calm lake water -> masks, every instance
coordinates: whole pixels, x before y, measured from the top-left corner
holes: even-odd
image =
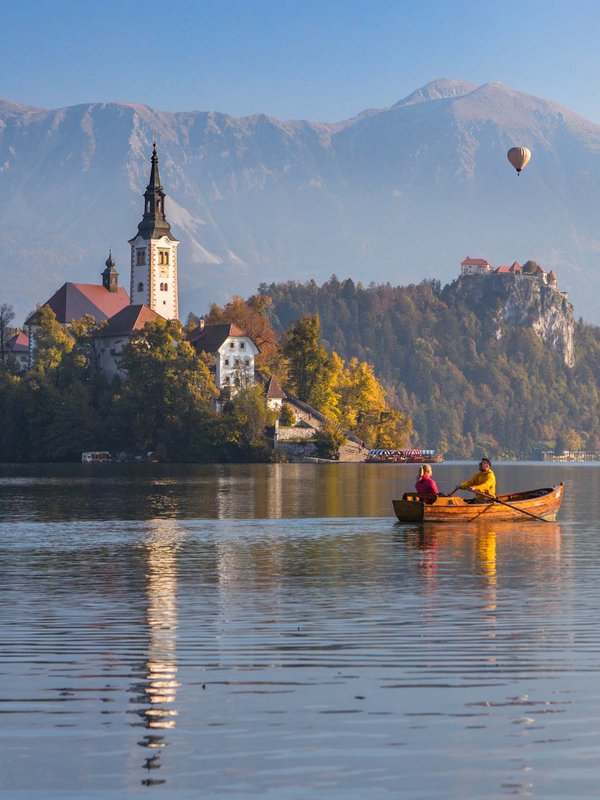
[[[391,499],[414,486],[416,468],[403,465],[328,465],[173,466],[135,465],[0,466],[0,796],[8,798],[272,798],[276,800],[372,798],[597,798],[600,784],[600,660],[599,465],[502,464],[496,467],[500,492],[566,482],[566,495],[558,522],[428,527],[399,524],[392,515]],[[473,463],[434,466],[437,483],[446,492],[473,472]]]

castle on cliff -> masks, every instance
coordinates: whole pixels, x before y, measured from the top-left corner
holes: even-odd
[[[532,268],[528,269],[526,263],[525,268],[516,261],[509,265],[500,266],[495,268],[486,259],[466,257],[460,264],[460,276],[481,275],[503,275],[532,280],[536,280],[558,291],[560,290],[558,286],[557,277],[554,271],[547,272],[539,265],[531,261]],[[561,292],[564,297],[567,297],[567,292]]]

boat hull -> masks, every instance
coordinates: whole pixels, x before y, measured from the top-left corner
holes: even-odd
[[[490,521],[494,522],[531,520],[538,518],[548,521],[556,520],[562,499],[564,488],[562,483],[557,486],[517,493],[498,495],[497,502],[491,501],[471,503],[459,497],[450,497],[438,496],[432,503],[430,498],[414,493],[406,493],[401,500],[394,500],[393,505],[396,515],[401,522],[429,522],[438,523],[453,522]]]

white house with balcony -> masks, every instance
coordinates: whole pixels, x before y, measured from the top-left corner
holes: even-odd
[[[259,354],[259,349],[250,337],[233,323],[211,324],[205,325],[202,320],[199,326],[188,334],[188,339],[197,352],[205,352],[211,354],[215,357],[215,383],[218,389],[253,385],[255,381],[255,357]]]

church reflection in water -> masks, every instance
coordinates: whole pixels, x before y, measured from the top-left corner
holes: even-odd
[[[176,703],[177,691],[180,685],[177,679],[177,584],[177,524],[169,520],[151,520],[148,538],[144,545],[146,568],[146,622],[148,633],[148,647],[143,679],[136,687],[136,702],[140,704],[137,712],[148,732],[138,744],[151,751],[143,765],[149,775],[141,782],[147,786],[166,782],[153,776],[157,774],[149,771],[160,769],[162,749],[167,745],[166,732],[175,728],[178,714]]]

